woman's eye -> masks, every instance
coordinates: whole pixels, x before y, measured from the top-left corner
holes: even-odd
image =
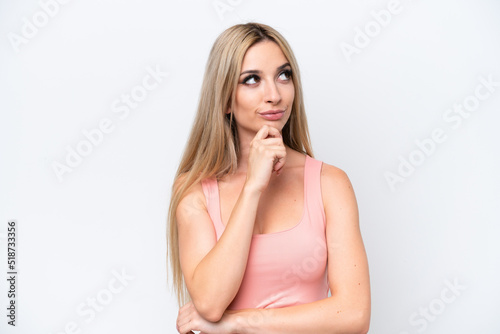
[[[281,80],[285,80],[286,81],[290,79],[292,72],[290,70],[286,70],[282,72],[279,77]]]
[[[243,82],[243,83],[248,84],[253,84],[257,83],[259,78],[255,75],[250,75],[252,76],[248,76]]]

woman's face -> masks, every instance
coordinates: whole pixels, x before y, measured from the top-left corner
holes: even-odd
[[[242,64],[241,72],[236,89],[236,94],[233,112],[239,135],[247,133],[253,138],[256,132],[265,124],[275,127],[281,132],[290,116],[295,93],[292,77],[291,67],[280,48],[274,41],[261,41],[250,47],[245,54]],[[282,113],[265,116],[261,114],[270,111]]]

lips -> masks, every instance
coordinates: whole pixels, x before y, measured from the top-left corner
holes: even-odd
[[[273,110],[275,111],[268,111],[261,113],[260,114],[261,117],[267,120],[274,121],[281,119],[285,113],[285,111],[281,110],[282,111],[277,111]]]
[[[269,111],[265,111],[258,114],[264,115],[266,115],[275,114],[284,113],[284,110],[267,110]]]

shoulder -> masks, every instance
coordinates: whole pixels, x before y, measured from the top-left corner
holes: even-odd
[[[350,180],[346,172],[338,167],[322,162],[321,175],[321,183],[326,186],[333,187],[348,187],[352,188]]]
[[[180,199],[177,209],[177,215],[192,215],[196,211],[206,211],[206,199],[203,190],[201,182],[196,182],[193,186],[184,193]],[[174,193],[180,190],[182,186],[186,181],[188,174],[187,172],[180,174],[174,183]]]
[[[356,201],[352,184],[346,172],[338,167],[323,162],[321,170],[321,190],[325,212],[327,215],[339,210],[356,207]]]

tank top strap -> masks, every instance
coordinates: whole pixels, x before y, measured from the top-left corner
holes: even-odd
[[[224,227],[220,219],[220,208],[218,188],[217,180],[214,178],[207,178],[201,181],[202,188],[205,196],[207,205],[207,209],[215,229],[218,241],[224,229]]]
[[[306,186],[306,192],[308,209],[311,222],[319,222],[319,226],[324,230],[326,226],[326,219],[323,202],[321,191],[321,170],[323,162],[306,155],[306,165],[304,169],[305,177],[304,175]]]

